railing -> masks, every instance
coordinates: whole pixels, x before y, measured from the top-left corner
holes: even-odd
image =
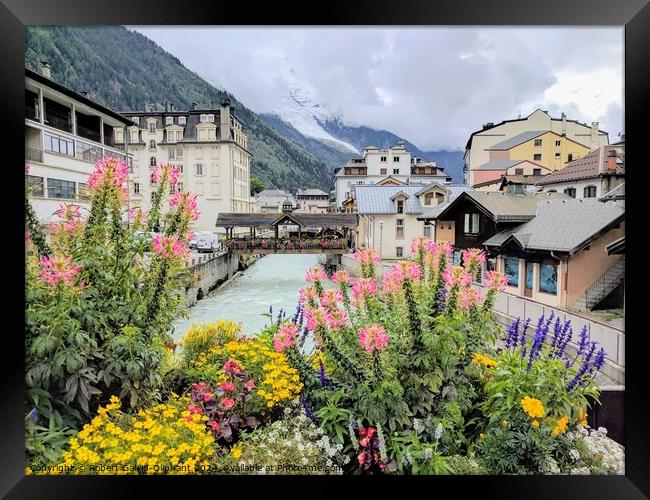
[[[333,250],[342,250],[350,247],[349,240],[343,238],[335,239],[324,239],[316,238],[312,239],[300,238],[284,238],[280,239],[260,238],[255,239],[249,238],[236,238],[222,242],[228,250],[244,251],[265,250],[317,250],[321,251],[330,249]]]
[[[25,147],[25,160],[40,162],[42,163],[43,161],[43,151],[39,149],[29,148]]]
[[[587,310],[592,310],[595,305],[596,305],[610,293],[622,282],[625,274],[624,260],[621,260],[604,273],[585,291],[585,306]]]

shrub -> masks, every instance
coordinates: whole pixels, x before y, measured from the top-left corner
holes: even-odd
[[[213,323],[193,324],[184,336],[180,344],[183,350],[183,358],[187,361],[197,359],[200,353],[209,351],[213,347],[223,346],[226,343],[236,340],[242,329],[242,325],[228,320],[219,320]]]
[[[186,411],[188,398],[171,397],[166,403],[157,405],[132,415],[120,411],[120,399],[113,395],[108,405],[99,408],[97,415],[74,437],[69,440],[68,447],[63,453],[62,462],[52,469],[51,473],[63,472],[73,474],[192,474],[208,467],[215,457],[213,437],[204,431],[206,417]],[[93,466],[106,466],[97,470],[93,470]]]
[[[331,442],[327,435],[309,419],[302,408],[294,405],[290,408],[286,408],[283,418],[250,433],[245,434],[240,442],[230,451],[230,459],[238,472],[297,475],[302,474],[341,474],[343,465],[350,459],[341,453],[342,446]],[[261,472],[256,469],[262,467]]]

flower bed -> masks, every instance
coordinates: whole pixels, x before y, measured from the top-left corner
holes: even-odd
[[[338,249],[344,249],[348,247],[349,243],[347,239],[319,239],[295,238],[265,239],[261,238],[255,239],[250,239],[233,239],[224,241],[225,247],[230,250],[244,251],[261,250],[315,250]]]

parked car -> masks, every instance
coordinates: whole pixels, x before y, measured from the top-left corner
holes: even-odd
[[[215,233],[201,233],[197,236],[196,249],[199,253],[204,252],[212,252],[216,251],[220,249],[219,235]]]
[[[197,240],[199,233],[195,232],[196,233],[192,233],[189,243],[189,248],[192,249],[196,248]]]

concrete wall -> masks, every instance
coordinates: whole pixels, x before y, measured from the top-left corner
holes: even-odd
[[[191,306],[206,295],[220,284],[229,279],[239,270],[240,264],[240,256],[225,252],[200,256],[198,260],[194,260],[190,263],[190,267],[192,274],[192,283],[186,291],[187,305]]]

